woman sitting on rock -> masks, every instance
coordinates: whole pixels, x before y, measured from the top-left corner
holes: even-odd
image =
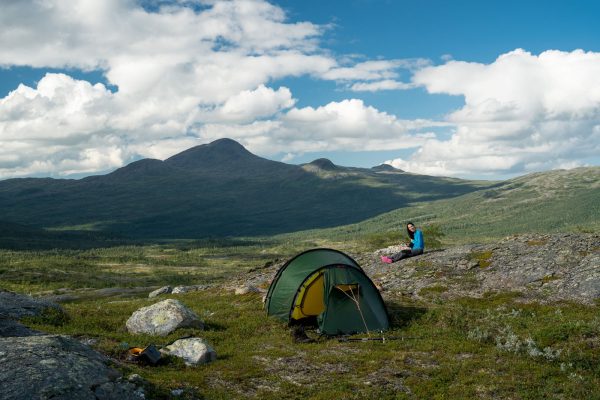
[[[423,235],[422,231],[416,228],[412,222],[407,222],[407,233],[411,240],[408,246],[404,246],[399,253],[394,254],[390,256],[382,256],[381,261],[385,263],[393,263],[402,259],[422,254],[424,249],[424,242]]]

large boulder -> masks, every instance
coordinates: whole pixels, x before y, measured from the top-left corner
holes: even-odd
[[[181,339],[176,341],[170,345],[165,347],[162,351],[167,353],[167,354],[182,358],[185,362],[186,365],[191,366],[208,363],[217,359],[216,351],[201,338],[187,338],[185,339]]]
[[[84,399],[97,400],[122,399],[126,400],[144,398],[143,392],[130,383],[122,381],[119,373],[108,366],[109,360],[99,353],[71,338],[57,335],[44,335],[25,337],[10,337],[0,338],[0,398],[4,400],[31,399]]]
[[[161,336],[165,336],[179,328],[190,327],[200,329],[204,329],[204,324],[194,312],[177,300],[172,299],[168,299],[140,309],[133,313],[126,323],[126,327],[130,333],[139,334],[147,334]]]

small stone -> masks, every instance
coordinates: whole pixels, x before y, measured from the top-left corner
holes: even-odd
[[[166,294],[171,293],[172,289],[171,286],[164,286],[151,292],[148,296],[148,298],[153,298],[158,296],[162,294]]]
[[[203,364],[216,360],[217,356],[216,351],[201,338],[189,338],[185,339],[181,339],[164,348],[169,355],[176,356],[182,358],[188,366]]]
[[[180,294],[189,292],[195,289],[192,289],[194,288],[183,286],[178,286],[174,287],[171,293],[174,294]]]
[[[132,383],[138,385],[142,385],[140,384],[144,383],[144,379],[138,374],[133,374],[129,375],[127,380]]]
[[[260,292],[260,290],[254,286],[248,285],[243,285],[245,286],[241,286],[235,289],[235,294],[238,295],[242,295],[250,293],[256,293]]]
[[[205,285],[192,285],[190,286],[178,286],[174,288],[173,287],[172,294],[179,294],[203,290],[207,288],[207,286]]]
[[[97,344],[99,340],[96,338],[80,338],[79,341],[84,344],[89,346],[93,346]]]
[[[172,397],[173,396],[177,396],[177,397],[182,395],[184,392],[184,390],[182,389],[175,389],[171,390],[171,392]]]

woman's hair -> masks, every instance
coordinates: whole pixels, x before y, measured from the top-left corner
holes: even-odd
[[[414,239],[414,233],[412,232],[408,229],[408,226],[411,225],[415,226],[414,223],[413,223],[409,221],[408,223],[407,221],[406,228],[409,238],[410,236],[410,239]]]

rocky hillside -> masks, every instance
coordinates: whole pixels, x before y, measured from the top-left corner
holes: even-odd
[[[429,251],[420,256],[403,260],[390,265],[380,262],[380,256],[398,251],[393,247],[366,254],[353,254],[354,258],[382,291],[383,297],[406,297],[426,300],[433,295],[443,298],[480,297],[489,293],[516,292],[522,301],[554,302],[564,300],[592,303],[600,297],[600,235],[586,234],[530,234],[508,237],[495,244],[470,244]],[[281,261],[238,278],[237,285],[248,284],[258,287],[266,287],[282,263]]]

